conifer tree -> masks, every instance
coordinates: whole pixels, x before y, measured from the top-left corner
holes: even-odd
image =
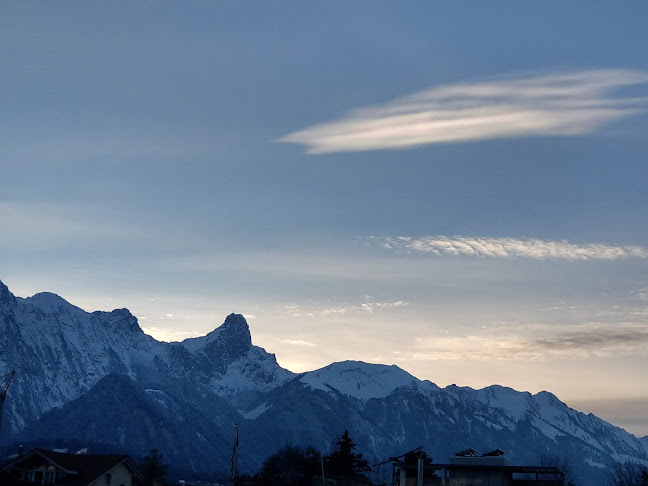
[[[354,476],[363,472],[371,471],[371,469],[367,460],[363,459],[362,454],[353,453],[356,445],[350,437],[347,429],[344,433],[336,443],[336,448],[332,453],[325,457],[325,467],[327,474],[334,476],[347,477]]]
[[[152,449],[149,455],[143,457],[142,474],[144,478],[143,485],[146,486],[160,486],[165,483],[167,471],[167,467],[163,462],[163,455],[159,453],[158,449]]]

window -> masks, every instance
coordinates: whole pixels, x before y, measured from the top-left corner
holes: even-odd
[[[54,484],[55,482],[55,471],[53,470],[49,470],[49,469],[45,472],[44,483],[45,484]]]

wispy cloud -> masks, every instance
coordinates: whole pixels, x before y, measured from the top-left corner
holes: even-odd
[[[306,309],[300,305],[289,305],[284,305],[284,312],[291,317],[324,317],[336,314],[345,314],[347,311],[347,309],[343,307],[337,308],[313,309]]]
[[[198,337],[203,335],[203,333],[196,331],[186,331],[175,329],[159,327],[141,327],[144,332],[159,341],[172,342],[181,341],[188,338]]]
[[[615,246],[598,243],[580,245],[571,243],[567,241],[558,241],[533,239],[500,238],[453,236],[430,236],[419,238],[401,236],[397,237],[369,237],[368,242],[376,242],[388,249],[420,253],[429,253],[435,255],[472,256],[510,258],[554,259],[571,260],[613,260],[623,258],[648,258],[648,248],[639,246]]]
[[[396,301],[394,302],[370,302],[361,304],[360,309],[364,310],[368,312],[372,313],[376,310],[386,310],[401,307],[407,306],[409,302],[401,301]]]
[[[97,205],[78,205],[43,202],[24,202],[0,201],[0,251],[55,250],[80,248],[84,252],[104,248],[113,249],[117,247],[145,248],[149,251],[154,248],[162,249],[191,247],[201,241],[201,235],[193,233],[190,238],[181,232],[172,234],[162,226],[135,219],[125,218],[123,212]]]
[[[529,136],[576,135],[591,133],[611,122],[647,110],[647,98],[613,96],[614,90],[648,83],[648,72],[618,69],[604,69],[482,82],[444,85],[391,101],[387,104],[358,109],[337,120],[311,126],[284,136],[279,141],[305,145],[310,154],[404,148],[429,144]]]
[[[342,315],[351,312],[366,312],[370,313],[402,307],[409,305],[409,303],[401,300],[392,302],[366,302],[359,305],[354,305],[332,308],[308,309],[299,305],[284,305],[284,312],[292,317],[326,317],[334,315]]]
[[[648,324],[636,323],[617,324],[613,325],[594,323],[571,330],[563,331],[554,335],[533,339],[532,344],[544,350],[559,352],[581,352],[589,354],[609,355],[618,352],[625,352],[645,347],[648,342]]]
[[[447,336],[419,338],[413,350],[407,354],[407,359],[424,360],[466,359],[479,360],[526,360],[543,361],[548,359],[561,358],[585,359],[595,357],[607,357],[616,355],[640,354],[645,355],[648,343],[648,325],[641,322],[611,323],[601,323],[595,322],[564,328],[540,324],[529,326],[511,326],[463,336]]]
[[[0,247],[21,249],[37,247],[49,248],[71,244],[81,241],[86,243],[100,241],[108,239],[112,240],[125,237],[130,229],[125,225],[114,224],[106,221],[98,221],[85,211],[68,205],[44,203],[26,203],[0,202],[0,220],[2,227],[0,234]]]
[[[302,340],[294,340],[285,339],[278,341],[281,343],[299,346],[313,347],[317,347],[317,344]]]

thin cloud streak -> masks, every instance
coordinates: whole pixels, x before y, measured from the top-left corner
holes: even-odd
[[[392,302],[366,302],[359,305],[333,308],[317,309],[306,309],[299,305],[285,305],[283,309],[285,314],[291,317],[325,317],[337,315],[343,315],[349,312],[366,312],[372,314],[376,311],[383,311],[408,306],[409,303],[401,300]]]
[[[165,248],[181,246],[186,247],[192,240],[182,235],[173,235],[173,239],[159,226],[126,220],[118,211],[91,205],[80,207],[69,204],[38,202],[29,203],[0,201],[0,251],[17,251],[32,250],[47,251],[76,248],[84,252],[91,248],[107,247],[114,248],[117,244],[121,247],[139,247],[149,249],[154,245],[160,248]],[[191,238],[199,237],[194,234]]]
[[[313,347],[317,347],[317,344],[302,340],[294,340],[285,339],[278,341],[281,343],[299,346]]]
[[[581,245],[574,244],[567,241],[559,241],[532,239],[498,238],[453,236],[431,236],[420,238],[400,236],[395,238],[389,237],[371,237],[367,239],[371,242],[377,242],[388,249],[417,253],[429,253],[434,255],[471,256],[502,258],[554,259],[575,261],[594,260],[614,260],[624,258],[637,258],[644,259],[648,258],[648,248],[637,246],[615,246],[597,243]]]
[[[376,310],[386,310],[395,308],[402,307],[409,305],[409,303],[401,300],[393,302],[370,302],[361,304],[359,308],[368,312],[372,313]]]
[[[553,74],[542,76],[440,86],[392,101],[386,104],[354,110],[340,119],[311,126],[282,137],[277,141],[305,145],[309,154],[318,154],[404,148],[439,143],[447,143],[531,136],[571,136],[591,133],[614,121],[647,111],[648,99],[644,97],[618,98],[611,96],[614,90],[648,83],[648,73],[636,70],[604,69],[588,71]]]
[[[170,342],[179,342],[185,339],[199,337],[203,335],[198,331],[186,331],[175,329],[154,326],[152,327],[142,327],[143,332],[151,336],[159,341]]]
[[[571,327],[566,329],[542,324],[512,327],[507,330],[503,328],[496,332],[491,331],[463,336],[453,336],[426,338],[419,338],[414,348],[405,359],[424,360],[462,360],[466,359],[482,361],[503,360],[519,360],[542,361],[561,358],[574,359],[587,359],[595,357],[606,357],[622,355],[645,355],[648,342],[648,325],[638,322],[616,323],[611,324],[594,322]],[[520,334],[520,332],[544,337],[536,338]]]

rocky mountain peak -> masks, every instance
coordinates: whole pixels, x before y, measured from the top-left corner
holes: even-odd
[[[126,308],[119,308],[121,309],[116,309],[109,313],[97,311],[92,314],[97,318],[98,318],[106,324],[116,329],[131,333],[143,333],[136,317]]]
[[[243,315],[232,313],[227,316],[224,322],[220,327],[221,333],[230,338],[240,339],[251,342],[251,337],[249,327],[247,322]]]
[[[36,306],[43,311],[50,313],[56,313],[64,310],[77,309],[77,308],[55,293],[47,292],[41,292],[25,299],[25,301],[32,305]]]
[[[251,336],[249,328],[245,319],[242,315],[233,313],[227,316],[223,324],[205,336],[185,339],[182,343],[183,347],[193,353],[201,353],[208,357],[211,363],[216,366],[217,372],[225,372],[228,364],[246,355],[252,347]]]
[[[180,343],[158,342],[142,333],[135,317],[126,309],[88,314],[54,294],[44,293],[25,299],[15,296],[0,282],[0,368],[20,370],[4,409],[9,440],[24,442],[46,439],[129,446],[140,456],[148,452],[152,440],[168,451],[173,463],[196,471],[226,467],[234,423],[241,423],[241,437],[246,446],[245,466],[250,472],[289,438],[324,449],[346,426],[373,457],[384,458],[422,445],[438,458],[470,446],[482,451],[498,447],[510,453],[511,461],[521,464],[537,464],[543,450],[570,459],[583,484],[600,486],[606,469],[618,456],[646,461],[648,438],[639,439],[595,417],[572,410],[547,391],[533,395],[496,385],[479,390],[454,385],[441,389],[428,381],[421,381],[398,367],[352,361],[338,362],[314,371],[295,375],[279,366],[273,356],[251,343],[250,329],[242,314],[230,314],[220,326],[206,336],[188,339]]]
[[[242,315],[233,313],[227,316],[223,324],[218,328],[207,336],[209,344],[205,345],[205,352],[218,353],[225,362],[231,362],[236,359],[245,355],[250,349],[252,345],[249,327],[245,319]]]
[[[16,303],[16,299],[13,294],[9,291],[8,287],[0,280],[0,306],[4,308],[5,307],[15,307]]]

